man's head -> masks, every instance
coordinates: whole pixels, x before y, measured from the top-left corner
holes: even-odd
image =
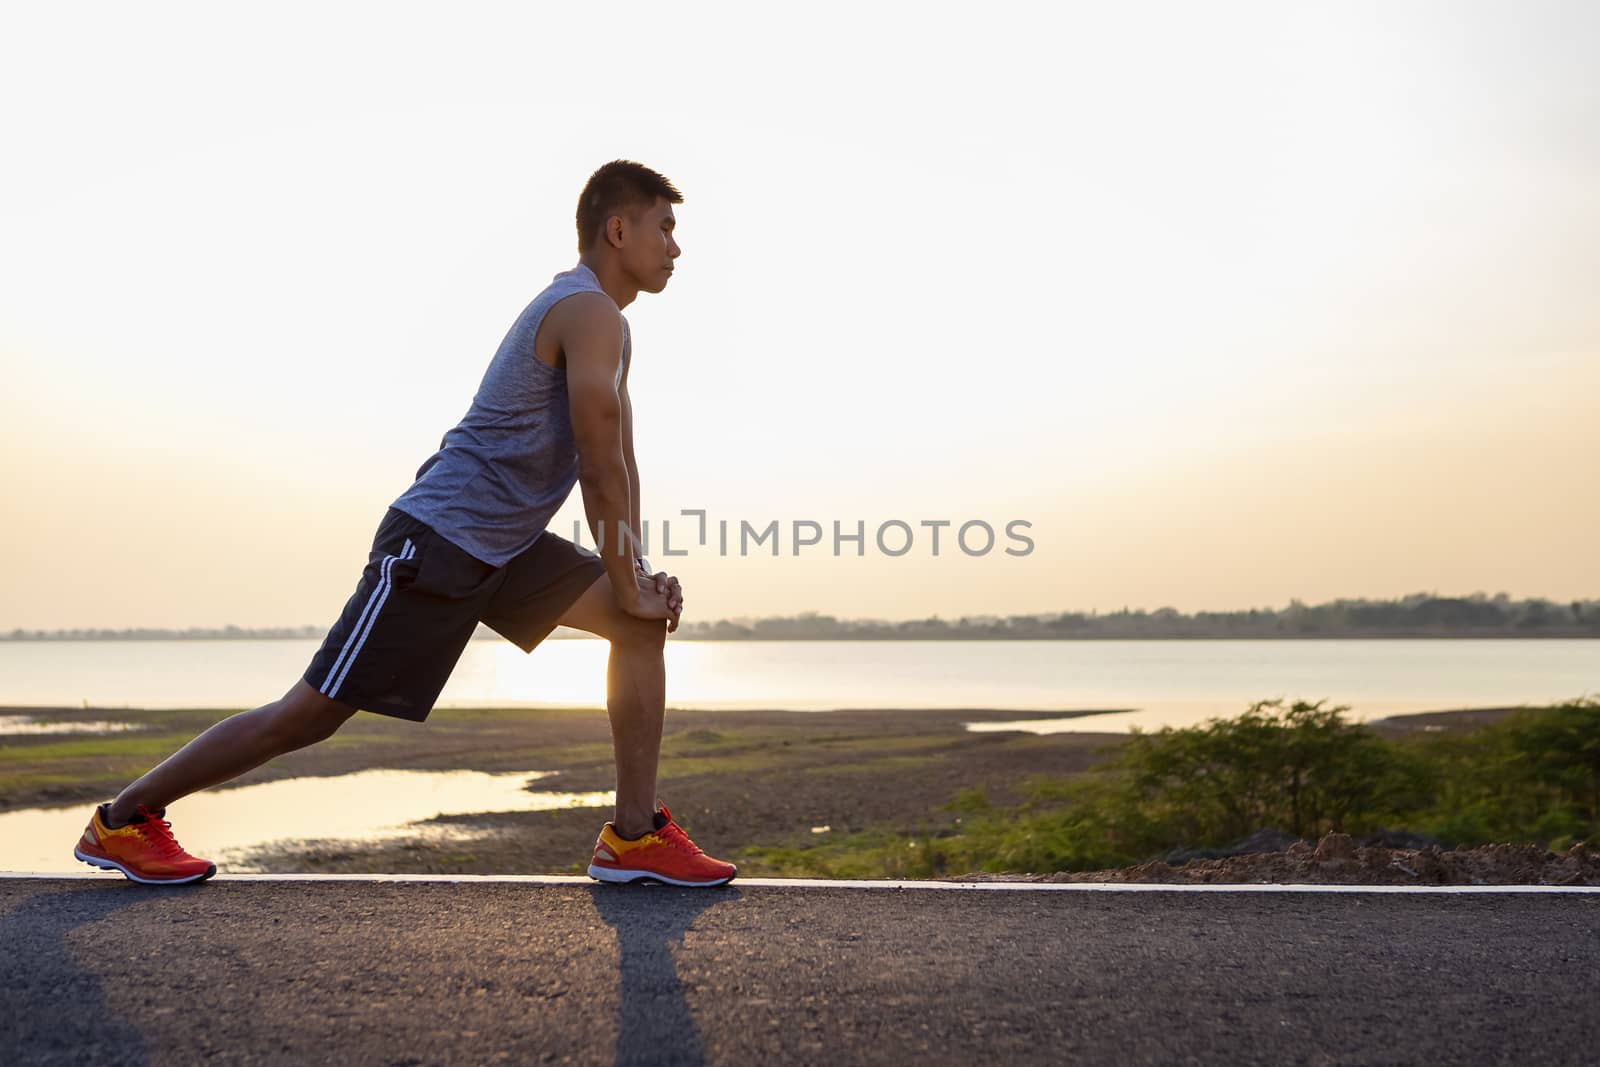
[[[580,253],[586,259],[599,256],[611,261],[640,289],[657,293],[664,288],[680,250],[672,234],[676,221],[671,206],[684,202],[681,194],[665,176],[636,162],[618,160],[604,164],[590,176],[580,196],[576,217]]]

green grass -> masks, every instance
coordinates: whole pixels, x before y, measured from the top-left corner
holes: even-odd
[[[897,736],[839,737],[809,740],[804,742],[808,747],[856,752],[879,752],[885,750],[897,751],[959,746],[965,740],[969,740],[974,735],[959,733],[943,734]]]
[[[31,769],[16,771],[0,771],[0,801],[20,796],[30,797],[26,806],[51,806],[68,802],[72,797],[99,794],[109,798],[150,768],[151,761],[144,759],[126,759],[69,768]]]
[[[720,773],[732,774],[766,770],[781,766],[789,761],[782,755],[771,751],[755,751],[736,755],[695,757],[681,757],[663,756],[660,762],[659,776],[662,780]]]
[[[63,785],[75,785],[85,781],[84,775],[54,771],[23,771],[10,773],[0,773],[0,797],[14,793],[46,786]]]
[[[818,835],[812,842],[796,838],[792,843],[773,846],[751,846],[741,851],[736,858],[743,873],[753,876],[851,878],[925,878],[967,873],[974,869],[969,856],[951,847],[961,838],[925,828],[912,833],[880,827],[838,837]]]
[[[613,756],[612,745],[608,742],[560,746],[523,746],[512,748],[494,748],[491,753],[499,762],[523,761],[529,768],[540,769],[555,766],[581,766],[611,763]]]
[[[391,734],[351,733],[340,732],[317,743],[316,748],[362,748],[406,743],[410,740],[406,736]]]
[[[448,724],[453,722],[488,723],[498,722],[523,723],[534,721],[566,721],[582,719],[604,718],[605,709],[593,708],[561,708],[491,707],[487,708],[437,708],[429,715],[428,724]]]
[[[663,748],[693,746],[698,748],[723,746],[733,744],[748,743],[749,739],[736,733],[725,733],[703,728],[667,735],[663,740]]]
[[[25,762],[29,763],[88,758],[143,757],[162,757],[182,747],[191,737],[187,734],[167,734],[151,735],[142,733],[134,735],[110,735],[41,744],[19,745],[0,745],[0,762]]]
[[[807,768],[808,773],[823,775],[837,775],[841,774],[856,775],[886,774],[926,768],[946,760],[947,755],[940,753],[923,755],[902,755],[842,763],[834,763]]]

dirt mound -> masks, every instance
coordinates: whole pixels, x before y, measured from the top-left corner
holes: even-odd
[[[1600,851],[1580,843],[1561,853],[1530,845],[1501,844],[1444,850],[1436,845],[1415,849],[1376,846],[1358,847],[1349,835],[1333,833],[1314,844],[1300,840],[1281,851],[1261,852],[1217,858],[1195,858],[1176,866],[1160,860],[1129,868],[1088,872],[1064,872],[1051,875],[1045,880],[1056,882],[1171,883],[1271,883],[1383,885],[1553,885],[1600,886]]]

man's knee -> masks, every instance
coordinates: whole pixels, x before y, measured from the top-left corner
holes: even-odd
[[[644,619],[624,614],[615,624],[611,639],[612,644],[628,649],[646,651],[658,651],[664,647],[666,640],[666,620]]]
[[[355,712],[355,708],[324,696],[301,681],[280,703],[273,721],[274,732],[286,743],[298,747],[317,742],[333,735]]]
[[[352,712],[334,710],[325,712],[306,721],[302,727],[301,736],[303,743],[315,743],[331,737],[348,719]]]

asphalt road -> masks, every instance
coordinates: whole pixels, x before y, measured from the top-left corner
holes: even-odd
[[[118,880],[0,880],[0,1062],[7,1064],[337,1063],[394,1065],[575,1062],[584,1064],[1115,1063],[1322,1064],[1597,1063],[1600,1047],[1600,895],[1500,895],[882,890],[735,886],[722,890],[487,883],[216,881],[194,888],[144,888]]]

